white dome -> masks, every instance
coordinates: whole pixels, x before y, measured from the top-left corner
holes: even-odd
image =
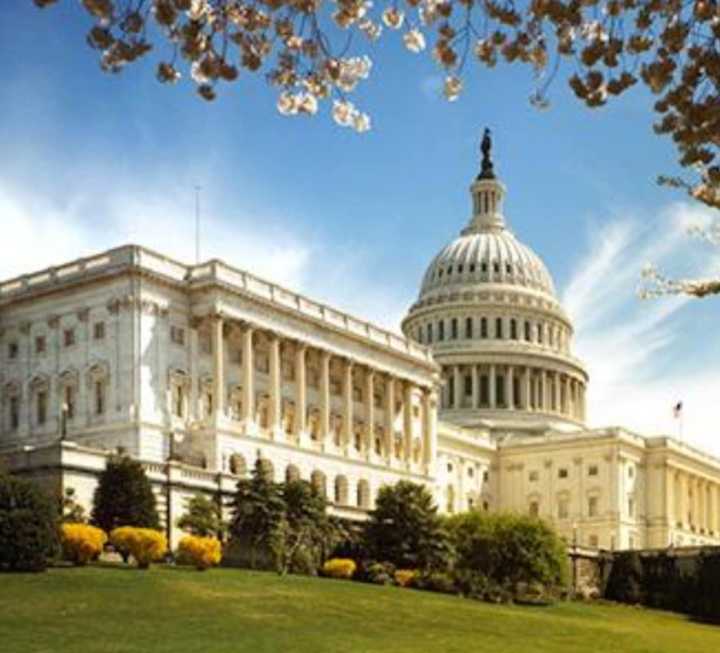
[[[504,228],[494,227],[486,230],[468,229],[459,237],[444,247],[431,263],[424,276],[420,293],[420,300],[437,290],[457,290],[459,286],[470,286],[487,283],[514,285],[536,290],[555,297],[555,288],[551,277],[544,263],[529,247],[518,241],[512,233]]]

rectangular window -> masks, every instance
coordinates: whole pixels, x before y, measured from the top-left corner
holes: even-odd
[[[539,479],[539,473],[537,470],[533,470],[529,472],[529,481],[532,482],[537,482]]]
[[[628,501],[628,515],[630,518],[634,518],[635,514],[635,503],[633,498],[629,498]]]
[[[558,478],[563,479],[569,478],[568,477],[568,472],[567,468],[560,468],[558,471]]]
[[[185,331],[182,327],[174,326],[174,325],[170,327],[170,337],[172,343],[180,346],[184,346],[185,342]]]
[[[496,328],[495,335],[497,339],[502,339],[503,337],[503,325],[502,318],[496,318]]]
[[[467,396],[471,396],[472,394],[472,388],[473,384],[472,379],[472,375],[469,374],[465,376],[465,395]]]
[[[588,476],[597,476],[598,474],[598,466],[596,465],[590,465],[588,468]]]
[[[433,324],[429,323],[426,325],[427,337],[427,343],[431,345],[433,338],[433,330],[432,325]]]
[[[12,342],[8,344],[8,359],[17,359],[19,352],[19,347],[17,342]]]
[[[444,321],[440,320],[438,324],[438,339],[439,341],[443,341],[445,336],[444,331]]]
[[[47,420],[47,391],[38,391],[36,399],[37,403],[37,416],[37,425],[44,425]]]
[[[565,499],[561,499],[558,503],[558,518],[563,519],[567,519],[569,515],[569,500]]]
[[[182,386],[178,385],[175,389],[174,396],[174,403],[173,412],[177,418],[182,418],[184,414],[184,390]]]
[[[103,381],[97,380],[94,385],[95,413],[97,415],[103,415],[105,412],[105,385]]]
[[[46,340],[45,336],[37,336],[35,339],[35,350],[36,354],[43,354],[46,350]]]
[[[532,501],[529,505],[529,515],[532,517],[538,517],[539,515],[539,503],[536,501]]]
[[[473,323],[472,318],[468,317],[466,320],[465,337],[468,339],[472,339],[473,335]]]
[[[453,339],[457,339],[458,337],[458,321],[456,318],[452,318],[451,323],[451,338]]]
[[[65,347],[70,347],[74,345],[76,340],[75,339],[75,333],[74,329],[66,329],[63,333],[63,342]]]
[[[480,406],[487,406],[489,403],[489,379],[488,375],[480,375]]]
[[[488,329],[487,318],[481,318],[481,330],[480,337],[483,338],[487,338],[488,336]]]
[[[19,398],[16,396],[11,396],[9,401],[10,421],[10,428],[13,432],[19,428]]]
[[[93,331],[93,336],[95,340],[101,340],[105,338],[105,322],[98,322],[94,324]]]
[[[588,517],[596,517],[598,514],[598,497],[592,496],[588,498]]]

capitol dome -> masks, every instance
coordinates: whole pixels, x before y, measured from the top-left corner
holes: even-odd
[[[464,425],[522,425],[540,429],[584,424],[587,374],[582,363],[571,354],[573,326],[559,302],[551,275],[540,257],[509,230],[503,212],[504,186],[496,177],[492,160],[490,135],[487,130],[482,144],[483,158],[481,171],[471,185],[472,215],[466,227],[434,257],[423,278],[419,295],[402,324],[404,334],[430,347],[441,368],[444,382],[441,403],[444,419]]]

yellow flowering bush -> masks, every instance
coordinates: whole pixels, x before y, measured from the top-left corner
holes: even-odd
[[[417,574],[417,571],[412,569],[400,569],[395,572],[394,577],[396,584],[401,587],[410,587]]]
[[[325,562],[322,569],[323,575],[334,578],[347,579],[352,578],[356,570],[356,564],[352,559],[334,558]]]
[[[89,525],[78,523],[63,523],[61,527],[61,538],[63,557],[76,565],[80,566],[97,557],[102,553],[103,547],[107,540],[107,536],[103,530]]]
[[[148,568],[151,562],[161,559],[167,551],[167,540],[164,534],[159,531],[152,529],[126,526],[114,529],[109,536],[114,547],[120,551],[128,552],[135,560],[139,568],[144,569]]]
[[[193,565],[199,570],[205,570],[220,563],[222,556],[220,541],[214,537],[210,537],[190,535],[186,535],[180,541],[178,545],[178,553],[181,562],[186,562]]]

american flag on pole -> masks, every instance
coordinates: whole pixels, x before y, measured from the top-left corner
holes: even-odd
[[[684,402],[680,401],[674,406],[673,411],[673,417],[676,419],[680,418],[682,414],[683,407],[683,403]]]

